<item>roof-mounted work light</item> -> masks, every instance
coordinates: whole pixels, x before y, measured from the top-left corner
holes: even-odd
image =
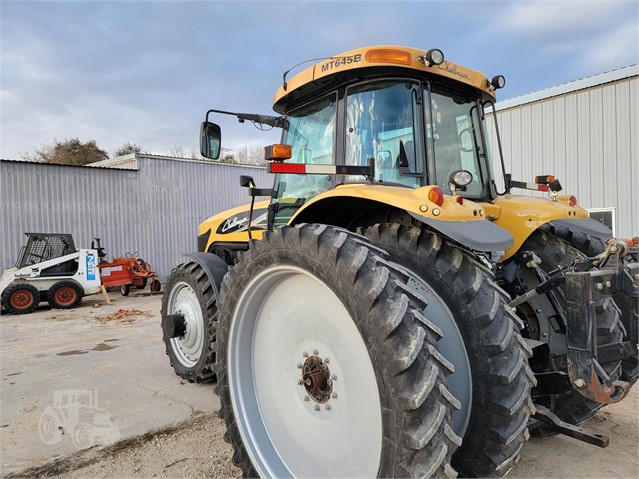
[[[439,65],[444,62],[444,55],[442,51],[438,49],[429,49],[423,57],[419,58],[428,66]]]
[[[493,77],[490,83],[493,88],[496,89],[500,89],[504,87],[506,82],[505,77],[502,75],[498,75]]]

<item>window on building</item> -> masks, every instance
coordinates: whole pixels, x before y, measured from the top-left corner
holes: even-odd
[[[616,234],[616,211],[615,207],[610,207],[606,208],[592,208],[587,210],[589,217],[598,221],[612,230],[613,236],[617,235]]]

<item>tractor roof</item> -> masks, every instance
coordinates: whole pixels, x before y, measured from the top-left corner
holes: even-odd
[[[437,75],[473,87],[494,97],[494,88],[490,87],[490,80],[483,74],[446,60],[439,64],[429,64],[426,59],[428,51],[409,47],[384,45],[367,47],[351,50],[323,60],[297,74],[284,82],[275,94],[273,109],[279,113],[283,113],[312,96],[329,90],[342,83],[365,78],[375,74],[392,72],[400,74],[410,69],[411,76],[420,76]]]

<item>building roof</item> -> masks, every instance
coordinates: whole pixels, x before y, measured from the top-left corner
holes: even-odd
[[[495,106],[498,111],[546,99],[612,82],[639,75],[639,65],[636,64],[602,73],[562,84],[553,86],[516,97],[497,102]]]
[[[265,169],[264,166],[227,163],[204,159],[183,158],[161,155],[145,153],[133,153],[92,163],[85,165],[91,167],[101,167],[119,169],[129,169],[138,170],[138,165],[137,163],[139,158],[158,160],[164,160],[207,164],[209,165],[245,168],[260,168]]]

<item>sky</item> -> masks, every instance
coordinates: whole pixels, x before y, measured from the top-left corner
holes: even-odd
[[[423,49],[440,48],[449,60],[492,76],[502,73],[508,82],[497,98],[505,99],[639,62],[639,1],[600,1],[305,1],[110,1],[0,1],[0,158],[17,159],[43,145],[76,137],[83,141],[93,140],[110,155],[126,142],[139,145],[147,152],[167,155],[181,147],[186,153],[198,149],[199,126],[208,108],[251,113],[272,114],[272,98],[282,81],[282,73],[299,62],[370,45],[403,45]],[[263,145],[277,142],[280,134],[260,132],[249,123],[239,124],[233,117],[214,117],[222,128],[222,147],[233,149],[243,145]]]

